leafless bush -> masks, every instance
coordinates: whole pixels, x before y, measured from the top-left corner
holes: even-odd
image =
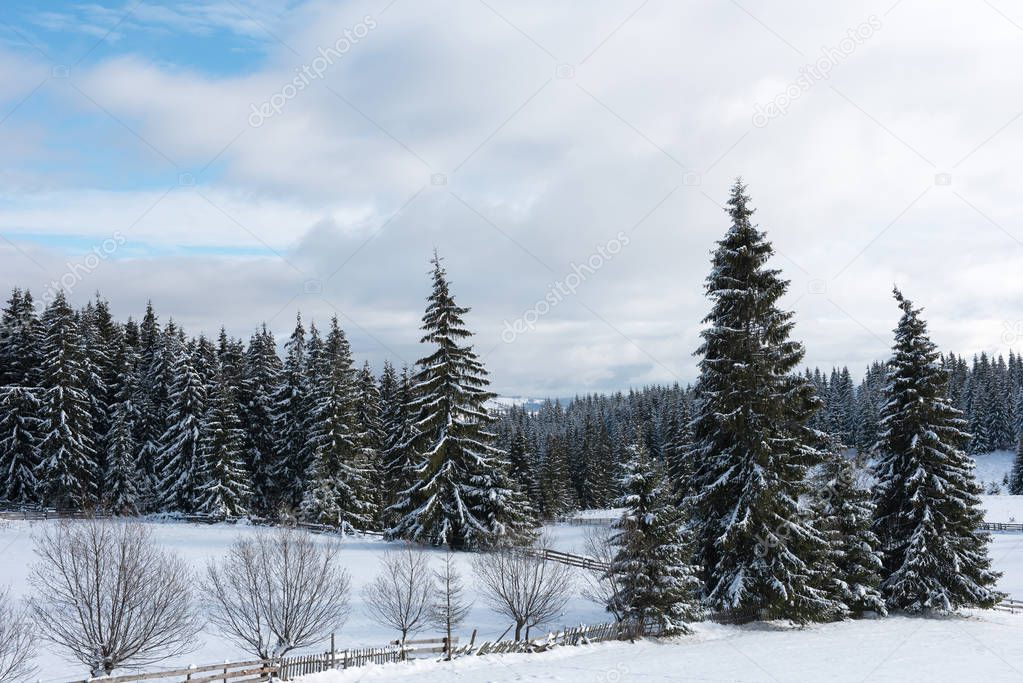
[[[0,683],[21,680],[27,680],[36,672],[32,662],[34,655],[34,634],[26,609],[15,603],[8,592],[4,591],[0,593]]]
[[[88,666],[92,676],[108,675],[118,666],[151,664],[191,650],[201,625],[193,610],[192,578],[183,561],[157,548],[149,532],[142,524],[94,520],[85,522],[65,521],[45,531],[37,538],[35,552],[39,558],[29,578],[37,593],[31,602],[31,609],[43,637],[66,650],[72,658]]]
[[[340,546],[334,543],[317,544],[306,532],[284,528],[237,539],[221,561],[208,563],[202,590],[209,605],[210,619],[226,636],[262,659],[282,656],[291,650],[309,645],[341,628],[348,618],[350,581],[347,572],[338,564]]]
[[[446,660],[451,661],[451,654],[452,632],[466,619],[473,603],[466,601],[464,588],[461,577],[454,560],[454,556],[451,551],[447,551],[441,561],[440,568],[434,572],[435,587],[434,598],[430,608],[430,620],[432,624],[444,630],[446,634]]]
[[[519,640],[524,627],[527,640],[531,628],[550,621],[562,613],[573,589],[573,573],[570,566],[542,559],[542,553],[547,547],[546,541],[542,538],[534,548],[502,548],[478,555],[473,562],[474,572],[485,601],[496,611],[512,619],[515,626],[515,640]]]
[[[584,575],[584,585],[580,594],[586,599],[607,609],[618,623],[624,616],[618,611],[620,588],[617,574],[600,569],[589,569]],[[609,527],[590,527],[586,533],[585,540],[586,555],[609,567],[616,556],[616,548],[612,542],[614,531]]]
[[[427,555],[407,543],[403,550],[386,552],[381,559],[381,571],[370,584],[365,587],[363,592],[368,612],[381,625],[400,631],[402,646],[409,635],[420,631],[428,622],[432,581]]]

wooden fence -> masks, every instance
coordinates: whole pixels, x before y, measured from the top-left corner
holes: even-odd
[[[1023,601],[1012,599],[1005,599],[996,605],[993,609],[1007,612],[1015,614],[1016,613],[1023,613]]]
[[[278,668],[272,663],[261,660],[250,661],[183,668],[158,672],[110,677],[95,678],[73,681],[69,683],[133,683],[141,681],[151,681],[163,683],[212,683],[216,682],[231,683],[253,683],[259,681],[269,681]]]
[[[1023,523],[983,522],[980,527],[980,530],[987,531],[998,531],[1019,532],[1023,532]]]

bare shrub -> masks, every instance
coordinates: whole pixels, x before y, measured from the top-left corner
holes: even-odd
[[[37,561],[29,578],[37,593],[30,604],[42,636],[67,651],[71,658],[87,666],[92,676],[109,675],[115,668],[127,665],[144,666],[194,649],[196,634],[202,626],[193,609],[192,578],[185,564],[155,545],[148,530],[142,524],[93,520],[85,522],[64,521],[44,531],[36,540]]]
[[[220,562],[210,561],[201,589],[208,602],[210,620],[229,638],[261,659],[279,657],[294,649],[309,645],[341,628],[348,618],[350,582],[347,572],[339,565],[340,544],[332,543],[317,544],[308,533],[292,529],[280,529],[237,539]]]
[[[399,551],[388,551],[381,559],[381,572],[362,590],[367,609],[372,618],[379,624],[399,631],[402,646],[410,634],[418,633],[428,622],[432,584],[432,579],[427,555],[409,544]]]
[[[582,597],[607,609],[612,615],[616,622],[622,621],[623,617],[618,608],[621,603],[619,599],[620,588],[617,574],[606,570],[593,568],[586,571],[584,575],[584,586],[581,591]],[[615,531],[609,527],[591,527],[585,534],[585,551],[588,556],[609,567],[614,559],[617,551],[612,541]]]
[[[4,591],[0,593],[0,683],[30,679],[36,670],[32,663],[35,653],[33,629],[26,608],[15,603],[8,592]]]
[[[512,619],[515,627],[515,640],[519,640],[525,628],[524,636],[528,640],[530,628],[550,621],[561,614],[572,592],[574,574],[570,566],[542,559],[542,553],[548,546],[546,540],[541,539],[536,546],[529,548],[504,547],[478,555],[473,561],[474,572],[485,601],[497,612]]]
[[[449,549],[442,558],[440,568],[434,572],[435,587],[434,592],[434,599],[430,607],[430,622],[444,631],[446,635],[445,648],[446,660],[451,661],[452,633],[468,616],[472,603],[466,600],[463,583],[452,553]]]

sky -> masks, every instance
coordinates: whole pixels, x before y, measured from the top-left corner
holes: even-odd
[[[1005,0],[832,3],[675,0],[461,0],[86,2],[4,1],[0,15],[0,288],[27,287],[44,301],[63,288],[76,305],[101,292],[119,318],[139,317],[150,298],[163,322],[172,318],[193,334],[227,331],[246,338],[264,321],[283,342],[298,313],[322,326],[335,314],[350,337],[357,361],[415,363],[432,252],[439,251],[497,393],[544,397],[694,380],[710,253],[729,225],[722,207],[737,176],[743,177],[790,287],[781,304],[796,314],[795,336],[806,344],[808,365],[848,365],[854,373],[887,356],[898,312],[890,293],[895,284],[925,310],[935,340],[944,351],[1005,353],[1023,337],[1023,235],[1018,159],[1023,158],[1023,96],[1016,67],[1023,61],[1023,9]]]

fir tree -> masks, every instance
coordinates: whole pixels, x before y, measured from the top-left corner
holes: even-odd
[[[40,415],[42,406],[38,389],[14,385],[0,387],[0,499],[12,503],[32,503],[36,501],[38,484],[35,473],[40,460],[39,444],[43,425]]]
[[[117,390],[111,400],[110,426],[104,441],[106,458],[105,487],[102,498],[105,508],[119,515],[134,515],[139,513],[142,500],[142,490],[141,483],[144,479],[139,466],[139,446],[135,438],[138,422],[144,418],[135,401],[139,394],[138,358],[135,350],[128,343],[126,338],[122,338],[118,348],[112,353],[111,364],[117,379]]]
[[[278,458],[280,441],[275,429],[275,418],[276,414],[275,393],[280,386],[281,362],[276,352],[274,338],[265,325],[251,338],[246,356],[244,404],[242,410],[248,449],[247,466],[251,482],[251,508],[255,514],[265,516],[275,511],[283,499],[281,483],[275,480],[275,475],[280,469]]]
[[[139,474],[136,464],[136,446],[132,432],[132,426],[130,418],[131,406],[126,403],[117,403],[113,410],[111,426],[106,437],[106,460],[108,469],[105,479],[107,483],[104,499],[104,506],[114,514],[130,516],[138,514],[138,480]]]
[[[310,435],[313,457],[312,469],[308,478],[309,486],[301,507],[302,516],[308,521],[335,526],[345,531],[366,529],[372,524],[375,514],[368,475],[360,456],[360,439],[356,430],[354,404],[357,392],[349,344],[335,317],[322,349],[317,352],[316,385],[313,389],[313,409],[314,425]]]
[[[382,457],[386,508],[382,512],[382,519],[388,528],[392,527],[400,520],[400,504],[409,493],[417,477],[417,465],[414,449],[417,433],[413,423],[414,399],[409,369],[405,366],[395,381],[395,387],[389,398],[385,401],[382,418],[386,435],[386,443]],[[387,376],[387,366],[385,366],[385,379]]]
[[[696,463],[694,524],[699,564],[703,566],[707,587],[706,604],[714,610],[731,610],[742,618],[786,618],[801,622],[831,618],[837,607],[821,587],[825,582],[815,565],[827,552],[827,540],[799,508],[799,497],[808,492],[807,472],[823,459],[816,434],[805,424],[819,405],[812,385],[803,376],[791,374],[805,354],[801,344],[789,339],[793,325],[791,312],[781,311],[776,304],[789,285],[765,265],[774,251],[764,234],[751,223],[752,211],[743,185],[737,181],[728,200],[732,226],[718,245],[705,289],[713,305],[700,349],[700,375],[696,390],[693,457]]]
[[[874,507],[868,490],[858,486],[856,469],[852,461],[836,454],[827,459],[822,469],[822,480],[818,495],[818,511],[821,529],[829,536],[831,569],[827,572],[834,599],[843,605],[847,614],[858,617],[869,610],[884,616],[887,610],[879,589],[881,580],[882,560],[879,550],[880,542],[872,530]]]
[[[196,509],[199,513],[219,517],[236,517],[248,514],[247,503],[250,491],[246,483],[246,475],[244,467],[244,435],[234,394],[227,379],[218,366],[217,374],[208,397],[208,404],[202,423],[201,435],[198,445],[198,453],[201,465],[200,483],[196,496]]]
[[[174,379],[169,391],[170,409],[168,413],[168,428],[159,440],[164,445],[159,462],[159,491],[163,510],[188,513],[194,512],[197,499],[201,461],[198,452],[203,417],[206,410],[207,390],[188,351],[174,335],[167,338],[168,354],[173,360],[170,373]]]
[[[385,501],[384,492],[382,488],[382,452],[386,438],[381,417],[381,401],[379,388],[367,361],[358,373],[356,379],[356,389],[357,393],[354,411],[354,421],[358,444],[357,460],[361,469],[365,471],[368,485],[367,494],[377,515],[372,524],[374,528],[378,527],[380,511]]]
[[[435,253],[433,260],[433,288],[423,320],[423,342],[433,347],[432,353],[419,361],[413,388],[414,397],[411,407],[415,415],[414,453],[417,478],[408,492],[395,504],[402,516],[389,533],[393,536],[455,548],[485,547],[495,542],[504,530],[519,528],[521,511],[512,506],[499,509],[512,496],[503,488],[500,468],[505,468],[503,453],[494,445],[495,435],[489,429],[494,422],[484,403],[494,396],[487,389],[486,370],[469,344],[464,342],[473,336],[462,320],[469,309],[458,306],[451,295],[445,271]]]
[[[306,458],[307,452],[307,411],[310,406],[309,385],[306,369],[306,348],[305,331],[300,314],[296,319],[296,325],[289,340],[285,345],[286,356],[275,401],[275,429],[278,439],[280,453],[274,478],[280,490],[280,503],[290,510],[298,510],[304,491],[304,479],[310,465]]]
[[[689,563],[692,549],[683,532],[684,521],[658,465],[649,457],[646,446],[642,442],[632,447],[633,453],[621,481],[623,493],[616,506],[625,508],[610,542],[616,547],[610,570],[620,588],[608,610],[636,624],[639,636],[652,625],[657,625],[665,636],[689,632],[688,623],[700,619],[699,592],[701,583],[696,573],[698,569]]]
[[[882,590],[890,609],[951,611],[965,606],[991,607],[1001,598],[993,588],[999,574],[991,570],[987,548],[988,536],[977,531],[984,518],[978,495],[981,490],[973,476],[973,462],[962,452],[969,438],[961,414],[947,402],[947,374],[937,361],[939,356],[918,310],[896,288],[895,295],[903,314],[896,329],[881,424],[882,432],[878,446],[875,529],[882,542],[885,561]]]
[[[75,316],[62,291],[58,291],[54,300],[44,313],[42,320],[43,330],[41,372],[43,393],[41,414],[43,438],[40,443],[40,460],[36,474],[40,490],[40,499],[44,504],[60,508],[83,509],[91,506],[96,500],[95,471],[95,445],[91,419],[86,373],[83,357],[84,351]]]
[[[36,316],[32,295],[15,287],[0,317],[0,385],[36,386],[39,381],[40,349],[41,326]]]

